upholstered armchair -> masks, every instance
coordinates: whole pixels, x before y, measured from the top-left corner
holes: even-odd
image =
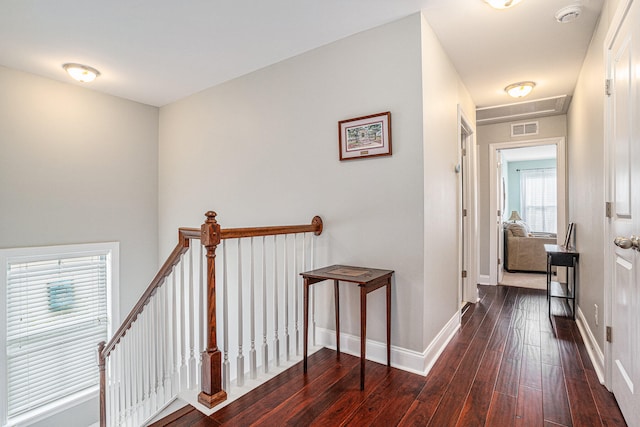
[[[544,247],[545,244],[557,244],[557,238],[555,234],[538,234],[528,232],[526,225],[522,223],[508,223],[504,229],[504,256],[505,260],[504,269],[510,271],[546,272],[546,253]]]

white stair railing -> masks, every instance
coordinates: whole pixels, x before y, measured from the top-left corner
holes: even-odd
[[[314,239],[310,237],[322,233],[322,221],[316,216],[311,225],[233,229],[219,229],[222,248],[219,252],[214,283],[209,282],[207,249],[200,245],[201,229],[180,229],[179,243],[125,321],[108,344],[101,343],[98,352],[101,375],[101,426],[141,426],[179,396],[192,396],[204,387],[201,380],[210,367],[202,365],[203,358],[211,349],[209,328],[215,325],[215,335],[222,336],[224,359],[221,364],[221,388],[227,393],[242,394],[246,373],[252,381],[260,377],[259,373],[275,372],[282,359],[288,361],[300,359],[299,321],[302,307],[298,266],[303,270],[313,265]],[[217,293],[215,300],[222,301],[222,312],[214,319],[208,319],[208,301],[212,284]],[[289,330],[295,330],[295,350],[290,349]],[[256,331],[262,331],[262,346],[256,346]],[[244,354],[248,347],[249,371],[245,371]],[[279,331],[284,331],[285,348],[279,345]],[[215,219],[215,213],[207,213],[208,217]],[[223,285],[216,289],[215,283]]]
[[[192,260],[202,258],[204,252],[201,245],[190,245],[188,241],[200,236],[181,229],[181,242],[173,253],[176,257],[165,264],[150,287],[111,342],[100,349],[101,368],[104,372],[104,426],[140,426],[184,391],[198,386],[200,378],[200,363],[195,351],[200,352],[203,347],[202,333],[204,316],[200,290],[205,288],[200,272],[194,269]],[[201,262],[196,269],[203,268]]]
[[[302,316],[302,293],[297,290],[303,285],[299,275],[298,266],[303,268],[312,264],[311,257],[314,239],[310,238],[311,233],[289,233],[260,239],[251,237],[222,240],[222,253],[218,261],[222,267],[218,282],[223,284],[218,295],[222,300],[222,321],[218,325],[218,332],[223,338],[221,349],[223,353],[223,389],[229,394],[234,387],[242,387],[245,383],[245,375],[252,380],[258,377],[258,372],[267,373],[287,363],[301,359],[300,320]],[[262,331],[262,346],[256,346],[256,331]],[[245,367],[244,354],[249,347],[249,366]],[[295,333],[295,339],[291,340],[290,331]]]

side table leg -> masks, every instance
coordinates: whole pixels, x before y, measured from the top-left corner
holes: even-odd
[[[548,314],[550,320],[551,318],[551,278],[552,276],[551,271],[552,267],[551,254],[547,254],[547,292],[548,310]]]
[[[390,362],[391,346],[390,342],[391,338],[391,280],[390,277],[386,287],[386,301],[387,331],[387,366],[390,366]]]
[[[360,390],[364,390],[365,369],[366,347],[366,290],[362,285],[360,288],[360,295],[361,317],[361,346],[360,377]]]
[[[572,296],[573,294],[572,306],[573,310],[572,311],[572,317],[575,322],[576,314],[576,303],[577,297],[576,276],[577,267],[576,263],[576,259],[577,258],[573,257],[572,262],[573,263],[571,275],[572,281]]]
[[[336,327],[336,344],[338,359],[340,355],[340,326],[339,305],[339,281],[334,279],[334,289],[335,309],[335,313],[336,319],[335,317]]]
[[[308,325],[309,303],[309,279],[305,277],[304,280],[303,298],[304,300],[304,312],[303,343],[303,372],[307,373],[307,366],[308,344]]]

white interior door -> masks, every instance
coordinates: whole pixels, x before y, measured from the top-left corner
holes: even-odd
[[[611,89],[608,107],[610,122],[608,129],[608,140],[610,145],[612,210],[610,229],[610,243],[617,236],[622,237],[609,253],[612,283],[611,302],[611,384],[612,390],[629,426],[640,426],[640,325],[639,276],[638,271],[640,253],[632,246],[631,236],[640,234],[640,136],[638,118],[640,103],[638,79],[640,70],[640,18],[640,0],[632,1],[630,10],[609,46],[609,75],[611,79]]]

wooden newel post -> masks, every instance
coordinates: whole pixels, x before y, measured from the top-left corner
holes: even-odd
[[[216,315],[215,266],[215,251],[221,240],[220,226],[215,219],[217,213],[210,211],[205,214],[207,219],[201,227],[201,242],[207,251],[207,297],[208,301],[207,336],[207,348],[202,354],[202,390],[197,398],[199,402],[209,408],[213,407],[227,399],[227,394],[222,388],[222,360],[221,353],[217,346],[217,335],[216,331],[217,323]]]
[[[106,344],[103,340],[98,345],[98,357],[100,389],[99,395],[100,413],[100,427],[106,427],[106,383],[105,358],[103,354],[103,351]]]

